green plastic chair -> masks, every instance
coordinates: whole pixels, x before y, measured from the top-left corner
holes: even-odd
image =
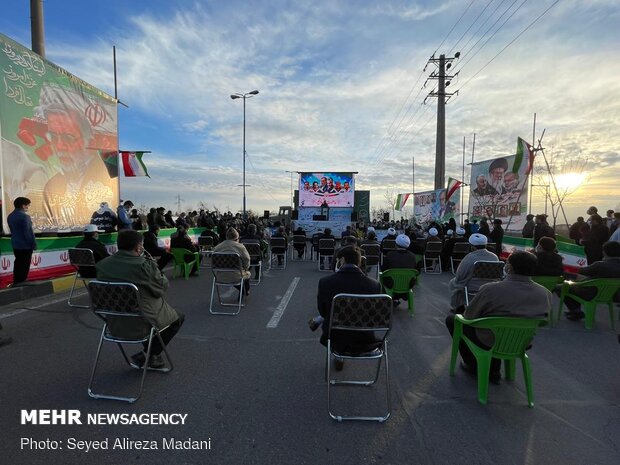
[[[410,284],[412,279],[415,279],[416,283],[419,278],[419,271],[415,269],[389,269],[380,273],[379,278],[381,284],[386,294],[392,297],[396,294],[408,294],[408,311],[412,317],[414,313],[414,295],[413,290]],[[392,288],[388,288],[385,284],[385,278],[390,277],[393,282]]]
[[[181,271],[178,276],[183,275],[187,281],[193,265],[196,264],[197,274],[199,274],[199,267],[200,261],[199,256],[199,252],[193,252],[187,249],[181,248],[171,248],[170,251],[174,258],[173,279],[176,275],[177,270]],[[193,255],[195,259],[190,262],[185,262],[185,255]]]
[[[487,405],[490,367],[492,357],[504,360],[507,381],[515,379],[515,359],[521,359],[528,400],[528,405],[531,409],[534,405],[531,372],[528,356],[525,351],[531,342],[538,327],[547,325],[547,321],[543,319],[538,319],[503,317],[490,317],[468,320],[458,313],[455,317],[450,368],[450,375],[454,376],[457,357],[461,338],[476,357],[477,363],[478,391],[478,399],[480,403]],[[495,338],[493,347],[489,349],[484,349],[471,341],[463,332],[463,324],[475,328],[483,328],[491,330],[494,334]]]
[[[548,290],[553,293],[557,285],[564,282],[564,276],[551,276],[542,275],[538,276],[531,276],[532,281],[544,287]],[[551,326],[553,323],[553,309],[549,312],[548,321]]]
[[[585,315],[585,325],[586,329],[591,329],[595,320],[596,307],[600,304],[608,305],[611,328],[615,330],[614,307],[614,303],[613,299],[615,295],[620,289],[620,279],[616,278],[599,278],[577,282],[566,281],[562,287],[560,295],[560,302],[558,314],[558,321],[560,319],[564,303],[564,299],[568,296],[582,305]],[[592,300],[586,300],[569,292],[577,287],[593,287],[598,291]]]

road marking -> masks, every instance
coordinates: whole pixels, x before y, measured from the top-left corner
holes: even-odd
[[[300,280],[300,277],[295,277],[289,286],[286,292],[281,301],[270,320],[266,326],[268,328],[276,328],[285,311],[288,304]]]
[[[24,313],[30,310],[34,310],[61,302],[67,300],[67,296],[62,296],[64,297],[59,297],[55,299],[50,300],[46,300],[46,301],[38,305],[23,307],[0,315],[0,319],[4,319]],[[86,291],[79,293],[74,291],[74,296],[86,295]]]

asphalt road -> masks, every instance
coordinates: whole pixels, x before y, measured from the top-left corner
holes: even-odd
[[[167,300],[186,315],[186,323],[169,347],[176,369],[170,374],[148,373],[143,396],[134,404],[91,399],[86,391],[102,323],[88,310],[67,308],[65,293],[0,309],[4,331],[16,340],[13,344],[0,348],[0,464],[74,464],[357,464],[620,464],[620,347],[604,310],[600,308],[594,330],[586,331],[582,324],[563,320],[554,328],[540,329],[530,353],[534,382],[535,408],[528,409],[520,367],[515,381],[491,387],[487,406],[478,403],[476,381],[458,369],[455,378],[448,375],[450,339],[443,323],[448,307],[447,284],[451,274],[423,275],[416,296],[416,316],[409,318],[404,304],[396,310],[389,348],[392,417],[386,422],[335,422],[326,414],[325,351],[305,322],[316,313],[316,281],[326,273],[317,271],[315,262],[291,262],[285,270],[267,272],[259,286],[253,287],[247,306],[235,317],[209,315],[208,308],[212,278],[210,270],[202,269],[200,277],[172,280]],[[383,406],[385,382],[373,388],[337,387],[333,405],[347,412],[380,413]],[[116,348],[108,344],[101,367],[101,389],[126,392],[137,387],[140,374],[127,368]],[[144,413],[187,415],[183,425],[128,425],[86,424],[87,414]],[[74,409],[81,413],[82,425],[21,425],[21,410]],[[211,449],[195,450],[162,449],[168,439],[207,441]],[[158,450],[114,448],[116,438],[156,445]],[[85,451],[95,441],[107,449]],[[365,368],[347,364],[344,374]]]

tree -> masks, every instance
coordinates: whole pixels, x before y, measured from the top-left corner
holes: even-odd
[[[387,189],[384,194],[384,198],[386,202],[387,211],[389,212],[391,209],[392,215],[392,219],[395,220],[395,204],[397,197],[397,196],[392,189]]]

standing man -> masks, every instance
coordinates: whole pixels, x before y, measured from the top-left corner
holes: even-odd
[[[37,248],[31,219],[27,213],[31,203],[30,199],[23,197],[18,197],[13,201],[15,209],[12,213],[8,215],[7,220],[11,233],[11,242],[15,258],[13,270],[13,285],[16,285],[27,280],[33,252]]]
[[[167,328],[160,333],[164,346],[168,344],[182,326],[184,319],[184,315],[178,312],[165,301],[164,296],[168,287],[168,280],[158,268],[156,262],[144,256],[143,237],[138,231],[127,229],[119,232],[117,244],[118,248],[117,253],[100,261],[96,266],[98,279],[105,281],[132,283],[138,287],[140,295],[140,303],[143,313],[158,329]],[[129,326],[124,320],[110,320],[113,333],[130,335],[143,334],[148,335],[150,328],[144,321],[138,319]],[[152,342],[150,359],[148,363],[150,368],[162,368],[165,364],[160,354],[163,349],[158,338],[154,338]],[[144,350],[133,355],[132,360],[135,365],[142,367],[146,361],[145,353],[148,347],[148,342],[144,342]]]
[[[133,222],[131,218],[129,213],[131,209],[134,205],[130,200],[126,200],[122,205],[120,203],[117,209],[118,225],[118,230],[133,229]]]

